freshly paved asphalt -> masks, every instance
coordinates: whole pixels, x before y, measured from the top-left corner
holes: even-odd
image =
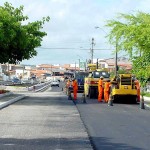
[[[147,109],[140,109],[138,104],[119,104],[115,103],[114,106],[109,106],[105,103],[98,103],[96,99],[90,99],[92,100],[87,99],[87,104],[82,104],[81,100],[78,102],[77,107],[83,121],[86,126],[87,130],[89,134],[95,149],[98,150],[149,150],[150,148],[150,115],[150,109],[146,108]]]

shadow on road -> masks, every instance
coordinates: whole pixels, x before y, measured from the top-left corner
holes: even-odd
[[[98,102],[98,100],[96,99],[92,99],[86,98],[86,104],[102,104],[109,105],[105,102],[104,101],[103,99],[102,102]],[[118,102],[114,102],[114,104],[121,104],[125,105],[126,104],[135,105],[139,105],[139,103],[132,103],[129,101],[116,101]],[[85,104],[83,102],[83,98],[81,97],[79,97],[78,100],[78,104]]]
[[[21,100],[16,103],[12,104],[15,105],[28,105],[26,106],[35,105],[44,106],[57,105],[61,106],[66,105],[64,106],[69,105],[67,106],[72,105],[73,105],[73,102],[68,100],[67,97],[62,95],[61,97],[59,96],[28,96],[25,98]]]
[[[94,138],[90,138],[92,144],[95,150],[143,150],[143,148],[134,147],[123,143],[118,143],[120,142],[116,143],[113,143],[109,141],[112,140],[112,139],[100,137],[92,137]]]
[[[40,150],[53,150],[57,149],[74,150],[82,149],[89,150],[88,140],[86,145],[86,141],[79,137],[75,138],[53,138],[49,137],[51,138],[42,138],[28,139],[4,138],[0,138],[0,142],[1,150],[13,150],[11,149],[20,150],[29,150],[33,149]],[[95,145],[93,142],[93,149],[98,150],[142,150],[142,148],[133,147],[122,143],[114,143],[110,142],[111,139],[95,137],[94,136],[92,141],[94,140],[98,142],[98,146],[94,146]]]

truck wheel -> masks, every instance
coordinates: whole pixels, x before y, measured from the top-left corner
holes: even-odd
[[[137,96],[133,96],[132,99],[133,104],[137,104],[138,100],[137,102]]]
[[[114,94],[112,97],[113,102],[116,102],[116,98]]]
[[[89,90],[89,97],[90,99],[94,97],[93,96],[94,91],[91,87]]]

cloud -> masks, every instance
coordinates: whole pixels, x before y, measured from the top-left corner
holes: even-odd
[[[80,50],[80,47],[83,47],[85,49],[91,49],[91,42],[92,36],[95,40],[96,46],[95,44],[94,48],[102,48],[100,49],[114,48],[108,43],[108,39],[105,38],[106,34],[105,32],[110,32],[104,25],[106,24],[106,20],[115,19],[118,13],[132,13],[135,11],[140,10],[145,12],[150,12],[149,5],[149,0],[143,0],[145,1],[137,0],[132,1],[130,0],[70,0],[31,0],[33,1],[27,0],[8,0],[13,6],[17,7],[24,4],[24,14],[29,16],[29,21],[41,20],[42,17],[50,16],[51,20],[45,24],[43,30],[47,32],[47,36],[43,38],[42,47],[49,48],[74,48],[72,49],[55,50],[49,49],[38,49],[38,56],[28,61],[23,61],[30,63],[42,63],[46,62],[61,63],[73,62],[78,59],[77,55],[85,59],[89,59],[90,57],[89,50]],[[94,57],[98,58],[112,57],[112,51],[98,50],[100,51],[94,51]],[[0,5],[4,4],[5,0],[1,0]],[[98,26],[103,29],[95,29],[95,26]]]

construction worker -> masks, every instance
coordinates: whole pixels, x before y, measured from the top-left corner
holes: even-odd
[[[112,81],[111,79],[110,84],[111,89],[115,88],[119,88],[118,85],[119,80],[118,79],[116,75],[113,79],[112,77]],[[110,90],[110,92],[111,92],[111,91]]]
[[[65,91],[68,96],[68,88],[69,80],[65,80]]]
[[[109,99],[110,87],[110,80],[107,80],[104,85],[104,101],[107,103]]]
[[[72,82],[70,78],[69,78],[66,84],[66,89],[68,97],[70,95],[71,85],[72,87]]]
[[[69,90],[69,87],[71,87],[71,79],[68,79],[67,84],[66,82],[66,86]]]
[[[101,76],[98,82],[98,102],[102,102],[103,90],[103,76]]]
[[[140,84],[138,80],[136,78],[135,82],[134,80],[135,86],[137,90],[137,101],[140,102]]]
[[[74,77],[72,82],[73,92],[75,102],[77,99],[78,84],[77,82]]]

